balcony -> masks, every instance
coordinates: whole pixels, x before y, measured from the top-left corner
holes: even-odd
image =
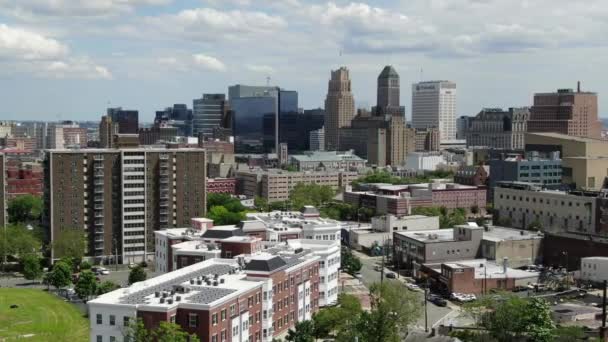
[[[99,211],[101,212],[96,212],[94,215],[95,218],[103,218],[104,216],[103,211]]]
[[[101,155],[95,155],[93,158],[94,161],[103,161],[104,159],[105,158]]]
[[[169,171],[165,170],[161,170],[160,172],[160,176],[169,176]]]
[[[104,205],[102,204],[95,204],[94,207],[95,210],[102,210],[104,209]]]
[[[94,188],[94,192],[97,193],[103,193],[104,191],[104,187],[102,186],[98,186]]]
[[[162,200],[159,202],[159,206],[162,207],[168,207],[168,201],[166,200]]]
[[[160,210],[159,214],[162,215],[168,215],[168,210]]]
[[[94,241],[97,242],[104,242],[104,237],[101,235],[100,237],[99,235],[95,237]]]
[[[103,170],[104,168],[104,164],[100,163],[95,163],[94,165],[94,169],[97,170]]]
[[[166,216],[162,216],[159,218],[159,222],[163,223],[167,223],[168,222],[168,218]]]
[[[102,180],[95,180],[94,183],[95,186],[102,186],[104,185],[104,181]]]
[[[161,191],[160,194],[160,198],[163,199],[168,199],[169,197],[169,192],[167,191]]]
[[[95,230],[95,234],[104,234],[104,229],[102,228],[96,228]]]
[[[97,169],[94,173],[94,177],[98,177],[97,178],[105,176],[104,175],[104,174],[103,170]]]
[[[159,159],[162,160],[168,160],[169,158],[169,156],[165,154],[161,154],[160,156],[159,154]]]
[[[95,202],[103,202],[104,198],[103,196],[95,196],[94,199]]]
[[[95,249],[98,250],[103,250],[104,248],[104,244],[102,243],[96,243],[95,245]]]
[[[161,185],[159,188],[160,191],[163,192],[168,192],[169,190],[169,189],[168,185]]]

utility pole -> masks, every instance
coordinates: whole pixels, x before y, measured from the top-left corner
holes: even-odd
[[[604,279],[603,284],[603,290],[602,311],[602,325],[600,329],[600,340],[605,341],[607,333],[606,328],[606,313],[607,297],[607,293],[608,281]]]
[[[429,333],[428,332],[428,303],[427,305],[428,299],[428,291],[429,283],[427,279],[426,284],[426,285],[424,289],[424,302],[425,320],[425,332]]]
[[[384,245],[382,249],[381,273],[381,285],[383,284],[384,276],[385,258],[385,256]]]

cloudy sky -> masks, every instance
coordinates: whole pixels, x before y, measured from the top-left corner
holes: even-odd
[[[301,108],[323,106],[330,70],[346,64],[350,69],[357,106],[374,105],[376,76],[385,64],[393,64],[401,75],[402,101],[410,117],[410,83],[425,79],[448,79],[458,83],[458,114],[473,115],[483,107],[529,106],[533,93],[575,86],[580,79],[584,89],[600,93],[600,115],[608,117],[608,81],[608,2],[604,0],[380,0],[363,2],[302,0],[0,0],[0,119],[98,119],[108,105],[139,109],[141,120],[151,121],[155,110],[177,103],[192,105],[192,99],[208,92],[227,92],[227,86],[235,83],[264,85],[270,76],[272,84],[299,91]]]

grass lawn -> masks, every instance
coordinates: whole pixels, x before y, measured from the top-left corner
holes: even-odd
[[[17,340],[22,335],[26,341],[49,341],[54,342],[67,341],[72,342],[89,341],[89,322],[76,308],[53,295],[38,289],[26,289],[0,288],[0,341],[10,341]],[[9,307],[16,303],[19,307],[13,310]]]

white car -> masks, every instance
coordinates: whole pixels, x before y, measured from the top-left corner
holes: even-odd
[[[102,275],[109,275],[110,273],[108,269],[101,267],[97,270],[97,274]]]
[[[418,285],[409,283],[407,284],[406,285],[406,286],[409,290],[414,291],[420,290],[420,287]]]

